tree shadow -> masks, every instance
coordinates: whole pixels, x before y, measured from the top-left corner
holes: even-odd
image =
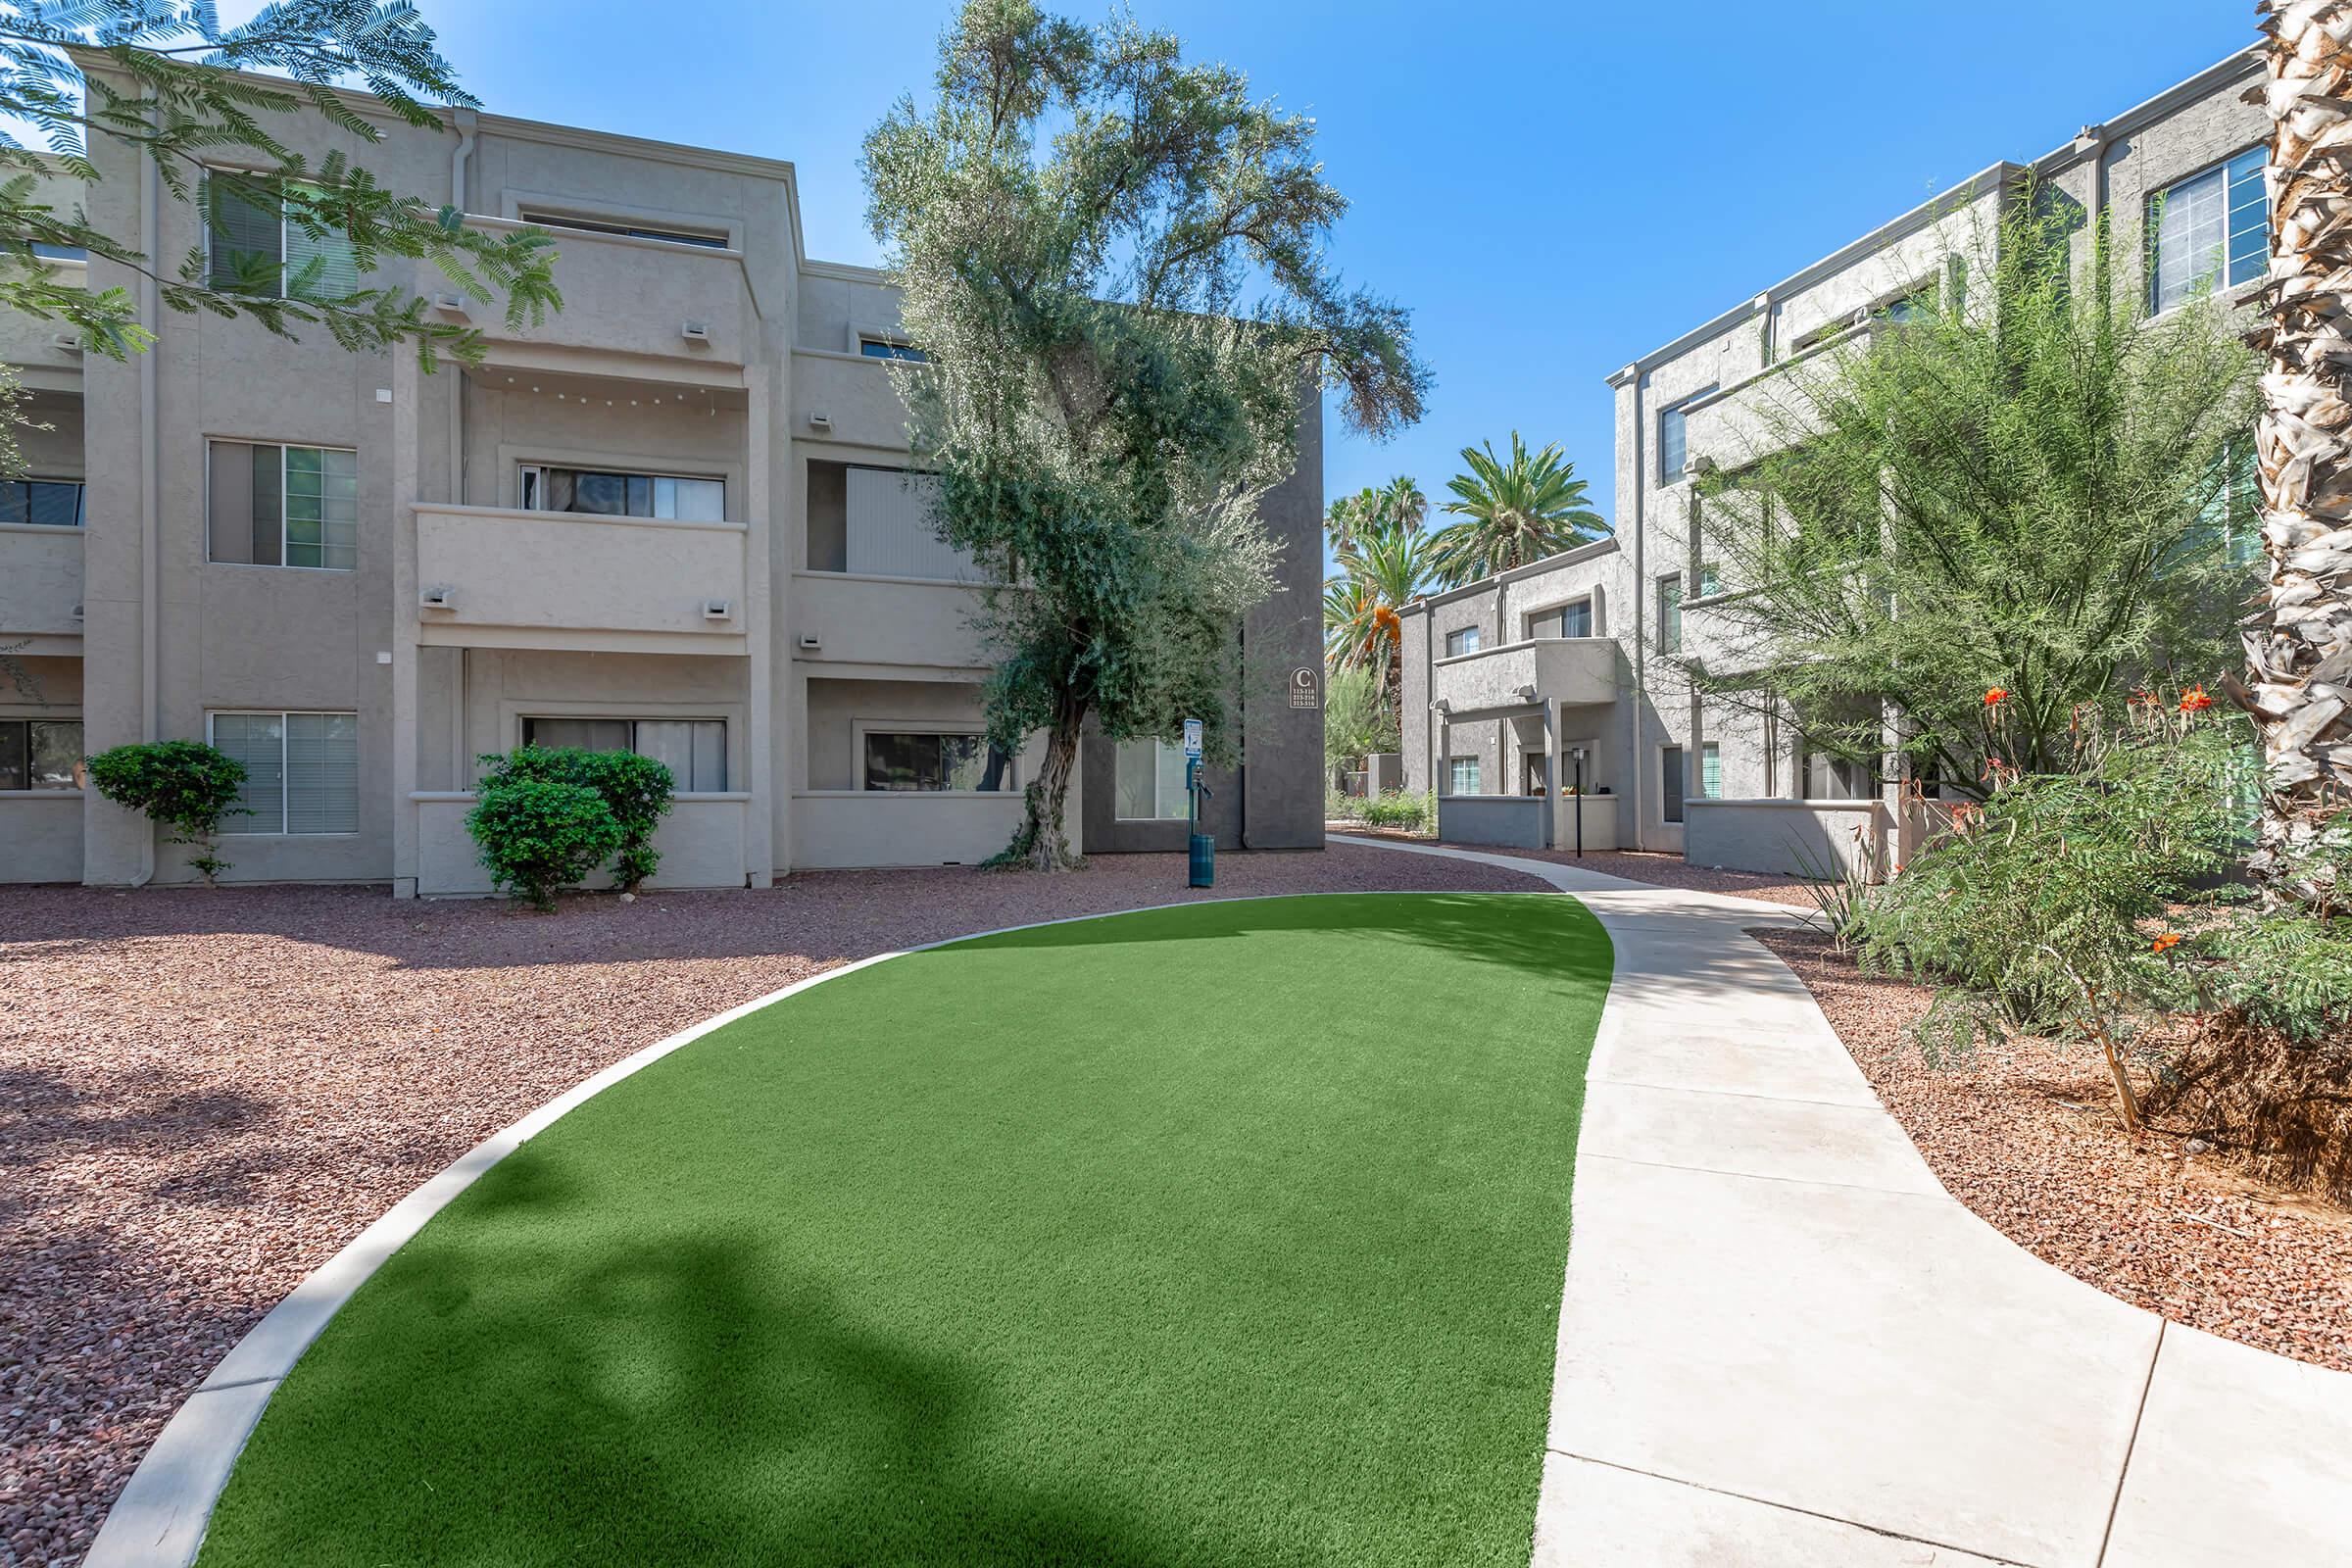
[[[776,1258],[749,1237],[695,1224],[576,1247],[579,1198],[546,1163],[517,1155],[463,1199],[463,1224],[439,1223],[395,1256],[332,1324],[274,1396],[224,1493],[200,1560],[209,1568],[247,1563],[588,1562],[1056,1564],[1158,1568],[1178,1555],[1116,1508],[981,1458],[992,1426],[990,1386],[972,1363],[864,1325],[822,1279]]]

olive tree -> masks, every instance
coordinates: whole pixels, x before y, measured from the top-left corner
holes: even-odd
[[[1062,821],[1067,788],[1089,717],[1113,739],[1172,734],[1185,715],[1204,718],[1211,759],[1236,757],[1237,617],[1272,593],[1279,552],[1259,518],[1259,500],[1295,467],[1300,397],[1329,390],[1353,427],[1382,436],[1418,417],[1428,381],[1400,308],[1345,285],[1326,261],[1330,230],[1347,206],[1314,160],[1314,122],[1254,96],[1239,71],[1183,60],[1178,39],[1120,18],[1098,27],[1044,14],[1027,0],[970,0],[942,39],[932,101],[901,100],[864,143],[870,223],[903,295],[903,325],[928,361],[894,365],[918,466],[939,473],[937,526],[990,580],[976,621],[996,663],[986,691],[991,741],[1010,751],[1042,729],[1046,755],[1004,862],[1054,870],[1073,863]]]

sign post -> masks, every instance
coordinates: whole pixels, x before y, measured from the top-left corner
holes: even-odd
[[[1202,780],[1203,725],[1201,719],[1186,718],[1183,726],[1188,805],[1189,886],[1199,888],[1213,887],[1213,837],[1200,831],[1201,805],[1210,793]]]

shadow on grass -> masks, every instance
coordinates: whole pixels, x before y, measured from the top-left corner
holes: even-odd
[[[268,1409],[213,1522],[201,1564],[514,1562],[1080,1564],[1152,1568],[1179,1560],[1242,1561],[1196,1541],[1173,1552],[1098,1505],[1040,1490],[974,1456],[989,1423],[990,1392],[963,1360],[859,1325],[823,1285],[763,1253],[751,1240],[698,1228],[566,1247],[564,1233],[581,1220],[563,1180],[524,1153],[494,1170],[467,1199],[466,1226],[436,1229],[400,1253],[309,1353]]]

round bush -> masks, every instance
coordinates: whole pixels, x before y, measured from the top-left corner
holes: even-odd
[[[622,826],[599,793],[582,785],[547,779],[506,778],[486,781],[466,822],[496,884],[543,910],[552,908],[556,891],[579,884],[621,846]]]

